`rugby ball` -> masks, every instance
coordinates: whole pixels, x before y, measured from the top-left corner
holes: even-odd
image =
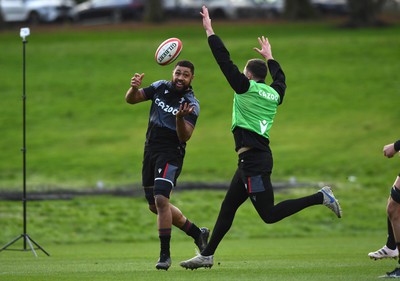
[[[182,50],[183,45],[180,39],[176,38],[169,38],[160,44],[155,53],[155,58],[156,62],[160,65],[167,65],[171,63],[178,57]]]

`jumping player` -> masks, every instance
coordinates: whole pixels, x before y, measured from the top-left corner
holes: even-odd
[[[265,223],[270,224],[277,222],[306,208],[315,205],[323,204],[329,208],[340,218],[342,214],[340,206],[329,186],[324,187],[317,193],[301,198],[283,201],[274,206],[274,194],[270,178],[273,165],[272,153],[269,144],[269,132],[273,123],[278,105],[282,103],[286,89],[285,76],[278,62],[273,59],[271,47],[267,38],[257,38],[262,49],[254,48],[266,61],[259,59],[252,59],[248,61],[242,74],[230,58],[230,54],[219,37],[214,33],[207,8],[203,6],[201,14],[203,18],[203,26],[206,32],[211,50],[221,70],[234,91],[232,123],[232,127],[238,159],[238,167],[223,201],[209,243],[206,248],[193,258],[179,263],[183,268],[194,269],[201,267],[212,267],[214,254],[219,244],[232,225],[237,209],[249,198],[259,215]],[[266,85],[265,80],[269,68],[273,82],[270,86]]]

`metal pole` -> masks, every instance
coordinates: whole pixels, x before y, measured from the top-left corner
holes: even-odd
[[[22,95],[23,103],[23,145],[22,149],[23,157],[23,195],[22,199],[23,205],[23,225],[24,245],[24,250],[28,249],[27,248],[27,241],[26,236],[27,230],[26,209],[27,205],[26,194],[26,49],[26,45],[27,41],[25,37],[23,39],[23,97]]]
[[[29,244],[30,249],[33,253],[36,258],[37,256],[33,244],[39,249],[43,251],[47,256],[51,255],[47,252],[36,242],[27,234],[27,207],[26,184],[26,44],[27,42],[26,37],[30,35],[30,31],[29,28],[21,28],[20,35],[23,39],[23,93],[22,97],[23,105],[22,112],[23,110],[23,146],[21,150],[23,154],[23,193],[22,197],[23,209],[23,233],[19,236],[11,241],[1,248],[0,247],[0,252],[4,250],[13,250],[7,248],[22,238],[23,240],[23,251],[27,251],[27,244]]]

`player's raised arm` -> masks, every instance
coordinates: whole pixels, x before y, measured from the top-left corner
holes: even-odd
[[[125,96],[125,99],[127,103],[133,104],[141,102],[145,100],[146,100],[146,98],[144,94],[140,89],[141,84],[144,76],[144,73],[140,74],[139,73],[135,73],[135,74],[131,79],[131,86],[128,90]]]
[[[214,34],[213,28],[212,27],[211,20],[209,16],[209,13],[207,7],[203,5],[202,8],[202,12],[200,12],[201,15],[203,19],[203,26],[206,32],[207,36],[208,37]]]

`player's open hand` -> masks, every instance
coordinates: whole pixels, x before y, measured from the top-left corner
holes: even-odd
[[[206,32],[207,36],[214,34],[214,32],[212,26],[211,20],[209,14],[208,8],[204,5],[202,7],[202,12],[200,12],[201,17],[202,15],[203,22],[203,26]]]
[[[190,114],[194,111],[194,106],[190,106],[190,104],[188,103],[184,103],[180,105],[179,110],[176,115],[178,119],[179,118],[182,118]]]
[[[262,37],[258,37],[258,40],[260,44],[261,49],[260,49],[256,47],[252,49],[254,50],[263,56],[266,60],[273,59],[271,48],[271,46],[268,40],[268,38],[265,38],[263,35]]]

